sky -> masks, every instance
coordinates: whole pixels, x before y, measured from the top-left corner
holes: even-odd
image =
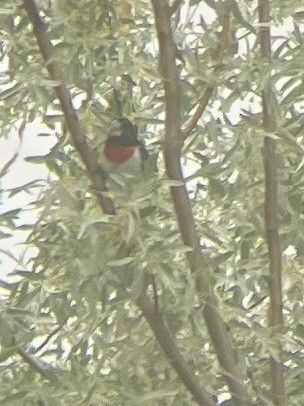
[[[27,124],[22,137],[22,142],[20,143],[19,136],[16,131],[12,131],[7,138],[0,137],[0,169],[12,158],[17,150],[18,156],[16,160],[10,167],[8,172],[0,181],[0,187],[2,192],[0,204],[0,213],[19,208],[24,210],[16,224],[19,226],[23,224],[32,224],[35,220],[35,215],[29,204],[37,199],[38,193],[30,194],[22,191],[10,198],[8,190],[21,186],[38,179],[47,180],[49,175],[46,167],[42,164],[35,164],[25,161],[24,158],[31,156],[44,155],[48,153],[52,147],[57,141],[55,136],[43,137],[36,135],[45,130],[41,123],[31,123]],[[17,264],[6,254],[10,254],[21,258],[26,248],[24,244],[28,232],[16,229],[11,238],[0,239],[0,271],[0,278],[2,278],[14,269]],[[23,261],[26,268],[26,259],[32,255],[34,251],[28,250]],[[22,269],[19,264],[17,269]]]

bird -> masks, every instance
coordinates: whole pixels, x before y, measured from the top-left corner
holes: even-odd
[[[106,171],[110,173],[113,172],[137,173],[144,170],[144,163],[148,158],[149,155],[143,143],[138,140],[138,127],[130,122],[127,118],[123,117],[114,120],[111,124],[103,149],[103,166]]]

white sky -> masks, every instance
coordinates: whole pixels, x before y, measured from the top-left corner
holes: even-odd
[[[55,136],[45,137],[40,137],[36,134],[43,132],[43,126],[39,123],[31,123],[26,126],[23,136],[23,140],[19,148],[19,140],[16,132],[12,132],[7,139],[0,137],[0,167],[1,169],[12,157],[18,149],[18,157],[11,167],[6,175],[0,180],[1,184],[1,190],[6,190],[21,186],[37,179],[47,179],[48,175],[47,168],[43,165],[26,162],[24,158],[28,156],[44,155],[48,153],[53,145],[57,142]],[[17,208],[28,209],[21,213],[20,219],[17,223],[18,225],[32,223],[36,219],[29,207],[30,202],[35,201],[36,195],[30,195],[25,192],[21,192],[9,198],[6,191],[2,196],[0,207],[1,213]],[[25,247],[20,244],[25,240],[27,233],[23,231],[16,230],[11,238],[0,239],[0,249],[13,253],[14,256],[20,256],[24,251]],[[1,251],[0,254],[0,279],[16,267],[16,263]]]

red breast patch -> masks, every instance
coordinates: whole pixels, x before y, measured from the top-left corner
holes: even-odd
[[[106,145],[104,149],[104,154],[108,161],[112,162],[116,164],[120,164],[124,163],[130,159],[133,155],[135,151],[136,148],[132,147],[125,147],[113,145]]]

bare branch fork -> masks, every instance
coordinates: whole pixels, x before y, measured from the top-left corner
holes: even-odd
[[[175,46],[171,29],[170,12],[167,0],[151,0],[155,16],[155,22],[159,45],[160,70],[164,79],[166,118],[165,123],[165,136],[163,148],[166,170],[168,177],[181,182],[181,186],[171,187],[171,194],[181,234],[184,244],[193,249],[187,256],[190,268],[196,276],[198,294],[204,299],[204,308],[203,313],[209,333],[225,378],[231,392],[235,405],[247,405],[251,404],[241,373],[242,368],[237,364],[233,346],[225,325],[220,315],[210,284],[208,275],[204,270],[204,259],[200,251],[199,240],[187,190],[184,183],[180,159],[184,137],[181,131],[181,111],[179,81],[175,58]]]
[[[98,198],[99,203],[104,212],[110,214],[114,214],[115,210],[112,202],[97,192],[105,190],[105,178],[97,162],[96,157],[89,147],[72,104],[70,92],[68,90],[63,81],[63,77],[59,64],[54,61],[50,62],[50,58],[52,49],[52,45],[47,35],[45,25],[39,14],[34,0],[23,0],[24,7],[32,24],[35,37],[36,37],[41,53],[46,63],[50,78],[61,83],[55,89],[62,108],[73,143],[83,162],[91,179]],[[142,295],[137,299],[136,303],[142,311],[156,338],[173,368],[175,369],[184,384],[189,390],[198,404],[204,406],[215,406],[212,395],[201,387],[197,379],[187,364],[177,347],[169,330],[158,313],[155,312],[155,307],[146,295]],[[40,368],[40,364],[33,361],[33,357],[28,357],[24,350],[18,350],[19,354],[39,373],[50,380],[50,376],[46,376],[43,368]]]
[[[281,333],[284,328],[282,296],[282,286],[281,275],[282,271],[281,256],[281,251],[278,226],[278,214],[277,191],[278,187],[276,157],[276,141],[272,138],[266,135],[264,138],[264,160],[265,182],[265,227],[268,249],[270,284],[270,301],[269,326],[275,335]],[[269,0],[258,0],[259,22],[265,26],[261,25],[259,38],[262,56],[266,61],[271,62],[271,46],[270,29],[268,25],[270,21],[270,5]],[[283,367],[281,362],[271,357],[270,368],[271,366],[271,375],[272,395],[274,404],[279,406],[285,404],[285,397]],[[274,96],[270,84],[262,93],[263,121],[265,132],[270,133],[274,132],[276,128],[276,124],[270,101]],[[282,355],[282,346],[278,338],[277,343],[278,354]]]

